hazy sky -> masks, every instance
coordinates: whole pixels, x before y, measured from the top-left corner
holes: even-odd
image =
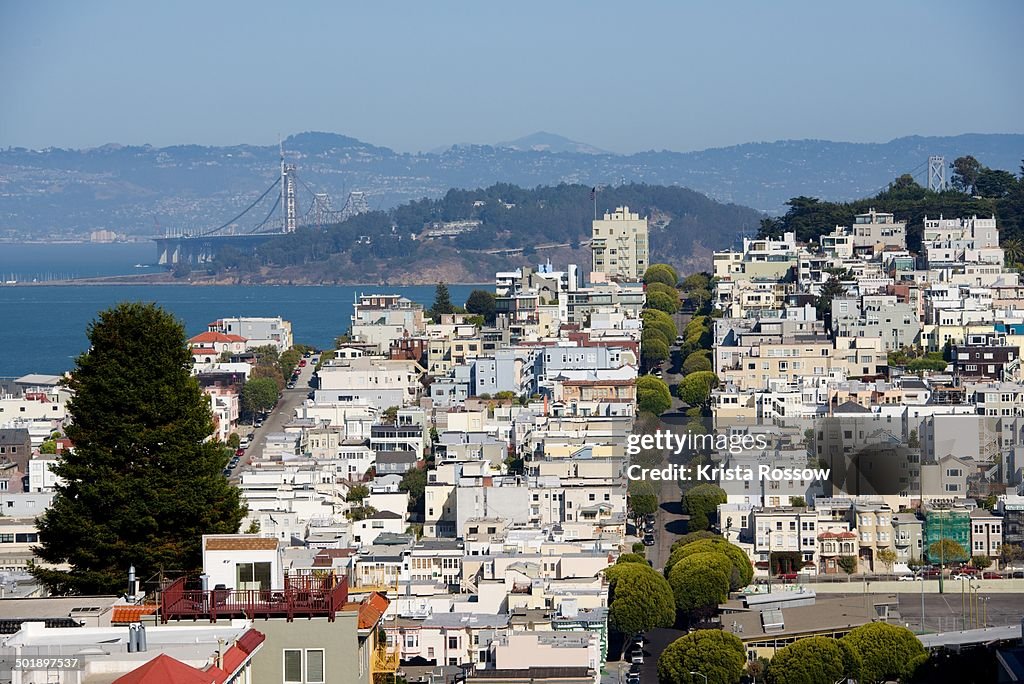
[[[404,151],[424,150],[455,142],[493,143],[545,129],[619,153],[650,149],[689,150],[787,137],[879,142],[907,134],[942,135],[969,132],[1024,132],[1024,55],[1019,40],[1024,31],[1024,1],[736,2],[334,2],[166,1],[61,2],[0,0],[0,145],[83,147],[107,143],[196,144],[273,143],[279,135],[314,129],[337,132]]]

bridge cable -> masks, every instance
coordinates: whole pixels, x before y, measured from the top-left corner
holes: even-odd
[[[267,196],[280,182],[280,178],[278,178],[269,188],[239,214],[219,227],[201,234],[200,237],[205,237],[211,235],[220,231],[232,224],[243,216]]]

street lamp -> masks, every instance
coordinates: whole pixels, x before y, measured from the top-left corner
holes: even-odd
[[[704,674],[696,671],[690,671],[691,676],[692,675],[697,675],[703,678],[705,683],[706,684],[708,683],[708,679],[707,675]]]

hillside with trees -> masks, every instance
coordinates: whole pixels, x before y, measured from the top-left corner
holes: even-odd
[[[480,190],[450,190],[441,198],[412,201],[390,210],[369,212],[321,229],[305,227],[267,242],[250,255],[235,251],[223,252],[211,268],[211,275],[253,282],[268,278],[298,282],[460,282],[492,280],[495,270],[536,263],[548,259],[555,263],[590,264],[589,242],[594,214],[592,188],[581,185],[544,186],[528,189],[508,184],[496,184]],[[634,184],[599,189],[595,196],[599,214],[623,205],[650,218],[651,252],[663,261],[682,266],[708,257],[708,250],[724,247],[734,241],[739,231],[756,227],[763,216],[749,208],[717,202],[686,188]],[[452,237],[428,238],[430,226],[456,221],[479,222],[475,227]]]
[[[761,221],[760,236],[780,236],[785,232],[795,232],[799,241],[817,240],[821,235],[831,232],[836,225],[852,225],[855,215],[873,209],[893,213],[897,220],[908,221],[908,247],[915,251],[919,248],[924,217],[944,217],[997,216],[1001,242],[1024,239],[1024,161],[1018,177],[1008,171],[985,167],[972,156],[963,156],[951,163],[951,187],[943,192],[933,192],[920,185],[909,175],[900,176],[884,190],[869,198],[848,202],[831,202],[804,196],[792,198],[786,205],[790,208],[783,216],[766,218]]]

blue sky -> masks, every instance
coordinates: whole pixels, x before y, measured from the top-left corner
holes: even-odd
[[[908,134],[943,135],[971,132],[1024,132],[1024,53],[1018,41],[1024,25],[1024,2],[863,1],[849,2],[382,2],[378,3],[302,2],[61,2],[0,0],[0,145],[84,147],[107,143],[196,144],[273,143],[280,134],[311,130],[334,131],[404,151],[426,150],[456,142],[494,143],[544,129],[620,153],[649,149],[693,150],[744,142],[794,138],[881,141]]]

